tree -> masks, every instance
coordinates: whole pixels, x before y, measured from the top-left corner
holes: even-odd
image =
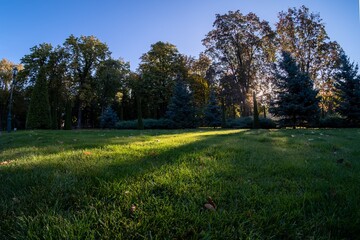
[[[44,43],[37,46],[31,47],[31,53],[23,57],[21,61],[24,65],[24,72],[28,78],[30,83],[33,83],[34,85],[31,95],[30,103],[27,115],[26,124],[26,128],[31,129],[48,129],[52,127],[50,112],[49,96],[48,87],[48,80],[49,76],[48,72],[49,66],[50,56],[53,49],[51,44]]]
[[[172,98],[171,99],[168,107],[168,111],[166,113],[166,117],[174,122],[178,128],[192,128],[196,127],[195,110],[193,104],[192,95],[189,91],[187,87],[182,79],[178,78],[175,85]]]
[[[137,128],[140,130],[144,129],[143,119],[142,108],[142,97],[144,94],[143,84],[143,80],[138,74],[131,72],[129,75],[129,85],[132,90],[133,91],[135,96],[136,106],[137,124]]]
[[[98,100],[101,106],[101,112],[103,113],[104,109],[109,106],[115,101],[115,97],[118,96],[118,101],[119,99],[121,105],[125,93],[127,93],[126,79],[130,71],[130,64],[120,59],[116,60],[110,58],[100,63],[99,67],[96,74],[96,85],[95,90],[97,93]]]
[[[253,95],[253,128],[255,129],[259,128],[259,118],[258,105],[255,92],[254,90]]]
[[[298,9],[296,8],[289,8],[287,12],[280,12],[278,16],[279,19],[276,25],[279,45],[279,50],[290,52],[298,64],[301,71],[307,73],[313,79],[315,86],[319,91],[321,98],[321,103],[323,111],[332,111],[333,109],[334,97],[333,78],[341,49],[338,43],[334,41],[330,41],[327,33],[325,29],[325,25],[322,21],[319,14],[311,13],[307,7],[303,6]]]
[[[4,119],[7,114],[7,110],[8,100],[10,93],[11,84],[12,78],[12,72],[13,68],[15,65],[13,63],[6,59],[2,59],[0,62],[0,132],[2,131],[3,123],[4,121],[5,123],[5,119]]]
[[[94,84],[94,74],[96,70],[100,63],[109,57],[110,53],[107,45],[101,42],[100,40],[93,36],[86,36],[76,37],[72,35],[66,39],[64,46],[66,51],[69,55],[69,69],[71,72],[74,83],[74,89],[76,92],[77,103],[78,107],[77,126],[78,128],[82,128],[82,112],[84,108],[90,106],[96,96],[95,97]]]
[[[184,77],[186,74],[184,58],[180,54],[175,46],[169,43],[158,42],[152,45],[151,44],[151,49],[141,57],[141,61],[139,69],[143,83],[142,87],[146,93],[146,99],[144,95],[142,96],[147,104],[148,116],[154,118],[160,118],[165,116],[166,110],[171,97],[177,75],[180,74]]]
[[[221,110],[221,109],[216,98],[215,92],[213,91],[211,91],[208,103],[204,112],[205,121],[206,125],[213,128],[221,126],[222,121]]]
[[[220,79],[232,80],[232,86],[236,88],[235,95],[231,97],[239,104],[241,116],[249,116],[252,108],[249,104],[251,101],[251,89],[254,89],[259,71],[266,62],[273,62],[275,54],[275,44],[274,39],[275,35],[267,21],[262,21],[253,13],[244,15],[238,11],[234,12],[230,11],[228,14],[220,15],[216,15],[216,19],[214,23],[214,30],[209,32],[203,42],[207,49],[206,51],[211,57],[215,63],[218,73],[221,73]]]
[[[33,90],[28,113],[27,117],[26,126],[27,129],[47,129],[51,128],[50,103],[49,105],[48,89],[46,79],[45,69],[40,69],[36,81],[35,85]]]
[[[291,124],[294,129],[298,125],[302,125],[313,121],[318,117],[319,111],[318,102],[319,104],[319,99],[317,96],[318,91],[313,88],[313,83],[308,74],[301,71],[300,68],[290,53],[282,52],[282,57],[275,71],[276,98],[271,103],[269,111],[275,116],[280,118],[284,125]]]
[[[49,60],[46,67],[48,83],[49,100],[51,112],[52,129],[60,129],[61,125],[62,117],[63,113],[66,112],[66,106],[73,97],[70,90],[71,86],[70,76],[68,76],[67,65],[68,55],[63,47],[58,46],[52,49],[49,56]]]
[[[337,91],[338,101],[338,106],[336,110],[343,116],[352,124],[360,124],[360,77],[358,74],[358,65],[351,63],[349,59],[343,51],[340,57],[340,64],[337,72],[335,76],[335,86]]]

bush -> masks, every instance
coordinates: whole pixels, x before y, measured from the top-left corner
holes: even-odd
[[[144,129],[174,129],[176,128],[176,124],[171,120],[167,119],[143,119]],[[137,120],[132,120],[130,121],[120,121],[116,123],[116,128],[119,129],[137,129]]]
[[[240,117],[240,118],[228,120],[226,124],[226,128],[253,128],[253,118],[251,117]],[[259,118],[259,127],[263,129],[267,129],[276,128],[276,124],[272,119],[266,118]]]
[[[117,115],[114,110],[110,107],[107,107],[101,116],[100,119],[100,127],[103,128],[115,128],[116,126],[116,124],[119,120]]]
[[[273,129],[277,127],[276,122],[273,120],[269,118],[259,118],[259,122],[260,128],[265,129]]]
[[[331,115],[324,118],[321,118],[320,121],[319,127],[324,128],[343,128],[350,127],[346,120],[343,118],[339,116],[335,115]]]

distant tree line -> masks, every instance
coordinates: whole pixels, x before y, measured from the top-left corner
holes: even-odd
[[[130,70],[130,64],[121,59],[113,59],[107,45],[93,36],[69,36],[62,45],[55,47],[48,43],[43,43],[33,47],[21,60],[20,71],[13,86],[11,70],[14,64],[4,59],[0,61],[0,129],[5,127],[10,88],[14,89],[13,127],[32,129],[61,129],[111,127],[125,128],[127,124],[136,123],[136,127],[141,129],[149,125],[161,128],[190,128],[199,126],[226,127],[235,119],[252,117],[252,127],[257,128],[264,124],[264,119],[270,117],[278,121],[281,126],[335,126],[340,122],[347,126],[360,126],[360,79],[357,65],[351,62],[337,42],[330,40],[319,14],[311,13],[307,7],[303,6],[299,8],[291,8],[278,14],[278,20],[274,28],[255,14],[251,13],[245,15],[238,11],[217,15],[212,30],[202,39],[206,50],[196,58],[182,55],[173,44],[160,42],[151,45],[150,50],[142,55],[140,64],[135,72]]]

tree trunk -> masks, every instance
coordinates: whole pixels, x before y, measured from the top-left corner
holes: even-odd
[[[225,128],[226,126],[226,113],[225,104],[225,100],[223,96],[221,99],[222,118],[222,122],[221,124],[222,128]]]
[[[139,130],[145,129],[144,128],[142,117],[142,111],[141,100],[141,96],[136,96],[137,108],[138,125],[138,127]]]
[[[79,101],[78,116],[77,122],[78,120],[77,124],[77,128],[80,129],[82,128],[82,113],[81,104]]]

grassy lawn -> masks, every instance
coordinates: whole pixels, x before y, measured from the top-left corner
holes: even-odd
[[[0,239],[354,239],[360,237],[360,129],[338,129],[334,130],[213,130],[133,131],[25,131],[0,135]],[[216,210],[204,207],[210,195],[216,205]]]

